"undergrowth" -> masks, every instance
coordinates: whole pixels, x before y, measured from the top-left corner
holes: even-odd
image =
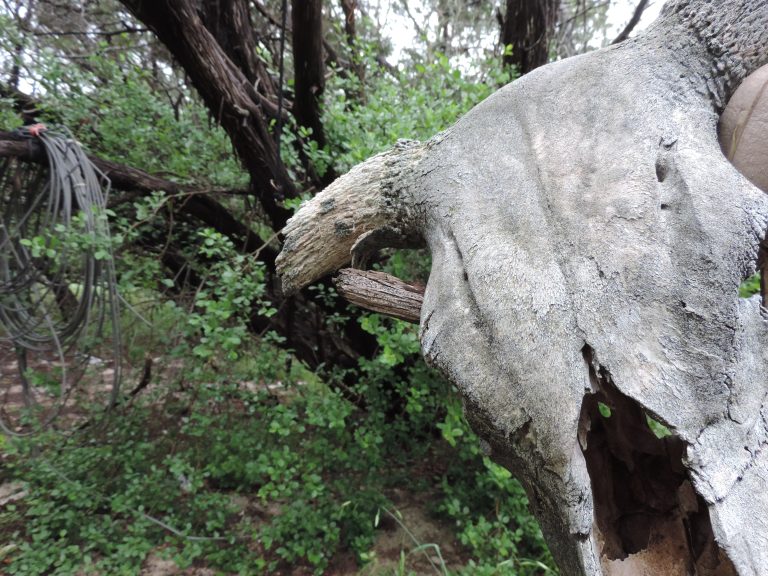
[[[188,249],[210,258],[199,284],[186,297],[168,301],[158,290],[173,290],[177,285],[151,262],[131,252],[120,261],[127,357],[131,365],[153,364],[151,384],[104,415],[97,405],[86,418],[87,426],[65,432],[48,429],[26,438],[3,439],[1,481],[22,484],[25,496],[6,505],[0,516],[0,561],[9,575],[66,574],[138,574],[149,554],[170,558],[181,568],[201,565],[229,574],[335,573],[335,565],[352,555],[359,566],[388,566],[376,556],[377,517],[396,508],[389,496],[395,489],[406,489],[440,522],[452,526],[465,563],[460,574],[534,575],[546,573],[552,564],[538,527],[527,511],[526,495],[508,472],[484,457],[462,414],[458,395],[422,363],[415,326],[373,315],[362,315],[361,326],[376,337],[380,349],[373,358],[361,358],[352,376],[330,366],[314,374],[297,362],[276,333],[254,336],[248,328],[253,312],[269,317],[275,311],[263,302],[264,271],[239,253],[229,239],[204,228],[189,235]],[[425,268],[420,256],[397,253],[391,256],[388,267],[417,274]],[[116,217],[124,243],[153,225],[151,216],[139,228]],[[143,370],[136,369],[124,382],[126,392],[134,388]],[[163,197],[149,197],[141,211],[151,215]],[[315,289],[315,299],[336,299],[332,289]],[[435,565],[439,573],[449,573],[446,566]]]
[[[308,573],[333,573],[334,562],[351,553],[360,566],[377,562],[374,546],[377,516],[394,506],[387,495],[398,487],[423,496],[432,512],[453,527],[473,573],[540,574],[537,561],[549,559],[537,526],[527,512],[525,495],[507,471],[486,460],[463,418],[458,396],[420,360],[416,327],[374,315],[361,316],[361,325],[379,341],[377,356],[360,360],[353,377],[332,367],[313,374],[296,361],[274,332],[255,337],[247,328],[254,310],[267,317],[275,312],[263,302],[263,271],[237,252],[231,241],[209,230],[197,230],[189,247],[212,259],[200,283],[186,299],[188,306],[163,298],[156,290],[172,288],[158,269],[135,255],[122,261],[121,292],[127,303],[123,321],[130,363],[139,367],[148,357],[154,366],[151,384],[103,417],[95,406],[86,427],[68,433],[46,430],[27,438],[7,438],[2,445],[2,480],[22,483],[27,495],[5,507],[0,518],[0,541],[5,542],[3,563],[8,574],[136,574],[150,552],[170,557],[181,567],[201,564],[228,573],[251,574],[294,573],[303,567]],[[420,265],[405,254],[394,254],[390,265],[404,269]],[[316,299],[335,299],[334,291],[316,289]],[[124,384],[129,391],[142,374],[131,374]],[[142,228],[119,235],[126,242]],[[149,198],[147,212],[161,199]],[[220,282],[230,276],[238,282]]]
[[[550,562],[537,526],[527,512],[525,495],[507,471],[484,459],[462,417],[459,403],[424,366],[416,362],[407,381],[392,381],[393,358],[412,354],[413,342],[405,337],[383,343],[381,356],[364,364],[358,392],[369,398],[370,410],[360,410],[338,390],[296,368],[280,375],[279,385],[255,372],[253,362],[244,363],[251,380],[238,382],[236,374],[219,374],[206,383],[182,377],[162,383],[83,430],[69,434],[48,431],[29,439],[5,439],[2,448],[2,480],[22,482],[27,495],[5,507],[0,517],[0,541],[5,542],[3,563],[7,574],[137,574],[150,551],[173,559],[180,567],[203,565],[228,573],[253,574],[288,573],[301,567],[320,575],[341,555],[352,552],[361,566],[374,560],[375,518],[392,505],[387,491],[399,486],[428,496],[432,512],[452,525],[469,561],[465,574],[542,574],[541,561]],[[404,406],[401,413],[388,418],[374,406],[391,398],[384,385],[391,381]],[[365,323],[379,327],[386,321],[372,317]],[[278,358],[283,354],[272,348],[260,352]],[[434,434],[433,422],[440,422],[441,436]]]

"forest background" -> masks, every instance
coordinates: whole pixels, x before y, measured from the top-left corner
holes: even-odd
[[[557,573],[519,483],[486,456],[464,420],[458,395],[420,360],[416,326],[346,306],[328,280],[285,299],[273,274],[282,226],[299,204],[357,163],[405,138],[428,139],[503,84],[547,62],[591,50],[620,39],[658,12],[660,3],[598,0],[337,0],[199,0],[85,0],[78,2],[2,0],[0,20],[0,160],[17,162],[14,128],[37,121],[67,128],[113,180],[107,212],[112,237],[101,256],[113,255],[120,306],[120,350],[109,329],[88,332],[60,363],[50,352],[31,355],[22,374],[39,400],[29,408],[18,401],[18,353],[6,337],[0,344],[5,435],[0,437],[0,564],[7,574],[548,574]],[[392,251],[380,255],[373,266],[414,282],[427,282],[429,255]],[[59,406],[63,366],[79,358],[78,383]],[[32,250],[55,263],[54,235],[24,239]],[[117,405],[105,412],[104,402],[118,364],[124,369]],[[76,233],[55,238],[93,252]]]

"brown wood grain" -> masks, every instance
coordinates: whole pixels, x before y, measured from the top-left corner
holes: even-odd
[[[338,276],[334,278],[334,283],[340,295],[356,306],[379,313],[413,323],[419,322],[425,287],[423,285],[407,283],[391,275],[377,271],[366,271],[347,268],[339,271]]]

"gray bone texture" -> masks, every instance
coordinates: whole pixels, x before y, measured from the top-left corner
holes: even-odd
[[[420,336],[424,357],[460,389],[470,424],[491,447],[493,457],[519,477],[563,575],[768,575],[768,318],[759,298],[738,298],[739,284],[753,273],[768,226],[768,197],[729,163],[718,143],[717,122],[732,93],[747,76],[768,62],[768,0],[673,0],[666,5],[659,20],[640,36],[609,48],[542,67],[497,91],[445,132],[424,143],[407,142],[362,164],[303,206],[285,230],[286,242],[277,264],[288,292],[348,263],[356,238],[378,230],[427,243],[433,259],[421,313]],[[672,434],[661,440],[649,431],[646,416],[663,424]],[[609,418],[597,411],[598,400],[613,411]]]

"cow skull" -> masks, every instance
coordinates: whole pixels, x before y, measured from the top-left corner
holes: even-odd
[[[768,1],[672,0],[649,31],[616,46],[544,66],[501,89],[464,116],[456,125],[425,143],[406,142],[363,163],[304,205],[285,228],[285,242],[278,264],[286,291],[295,290],[380,246],[427,242],[433,260],[421,314],[420,335],[424,357],[460,389],[470,423],[490,448],[492,456],[519,477],[564,575],[768,575],[768,318],[758,298],[738,299],[739,283],[753,273],[768,224],[768,197],[730,164],[718,144],[717,123],[726,102],[742,80],[768,60]],[[647,416],[663,424],[672,434],[661,440],[648,428]]]

